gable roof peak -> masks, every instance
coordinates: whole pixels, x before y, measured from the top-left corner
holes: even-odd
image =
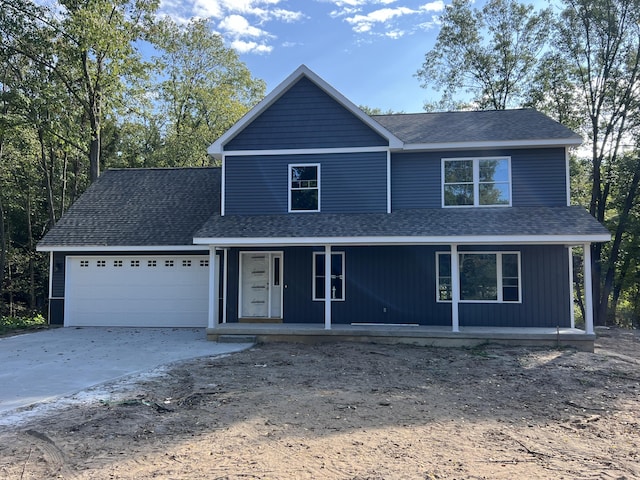
[[[389,141],[390,148],[402,148],[402,142],[396,136],[370,116],[365,113],[327,82],[305,65],[301,65],[270,92],[267,96],[247,113],[208,148],[207,152],[219,159],[224,151],[224,146],[256,118],[266,110],[281,97],[302,78],[305,77],[377,133]]]

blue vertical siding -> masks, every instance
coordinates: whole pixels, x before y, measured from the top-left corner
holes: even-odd
[[[449,251],[449,246],[396,246],[392,247],[336,247],[332,250],[345,252],[345,301],[332,302],[333,324],[368,323],[438,325],[451,325],[451,303],[436,301],[435,257],[437,251]],[[460,326],[525,327],[570,327],[570,311],[568,275],[568,253],[564,246],[464,246],[460,251],[519,251],[521,255],[521,275],[522,303],[460,303]],[[312,254],[323,249],[310,247],[284,248],[283,309],[283,323],[324,323],[324,302],[312,300]],[[237,321],[238,289],[238,250],[233,248],[230,255],[228,322]]]
[[[53,257],[53,264],[51,284],[52,286],[51,296],[61,298],[65,296],[66,254],[58,252],[54,252]]]
[[[288,164],[305,163],[320,163],[320,181],[321,211],[327,213],[350,213],[387,212],[387,152],[365,153],[297,155],[249,156],[229,157],[225,160],[225,215],[283,214],[288,212]]]
[[[286,149],[307,148],[326,148],[380,146],[389,145],[387,141],[304,76],[288,90],[266,110],[256,118],[224,146],[225,151],[244,150]]]
[[[528,327],[570,327],[570,314],[568,260],[568,253],[566,247],[559,245],[548,246],[464,247],[460,251],[478,251],[482,250],[499,251],[515,250],[521,252],[521,275],[522,303],[460,303],[460,326]]]
[[[515,149],[474,151],[392,153],[392,210],[419,208],[438,208],[442,207],[441,162],[443,158],[502,156],[511,156],[512,184],[512,206],[566,206],[566,164],[564,148],[548,148],[544,149]]]

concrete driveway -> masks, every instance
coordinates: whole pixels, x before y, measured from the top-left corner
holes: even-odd
[[[205,329],[175,328],[124,328],[88,327],[84,328],[59,328],[4,338],[0,338],[0,414],[11,410],[83,390],[98,384],[173,362],[202,356],[219,355],[238,351],[249,348],[251,344],[229,344],[206,341]]]

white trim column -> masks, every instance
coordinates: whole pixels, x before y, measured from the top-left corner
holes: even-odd
[[[460,289],[460,280],[459,259],[458,255],[457,244],[451,244],[451,284],[452,306],[452,332],[459,332],[459,311]]]
[[[584,253],[584,279],[585,301],[585,334],[594,334],[594,326],[593,309],[592,272],[590,243],[586,243],[583,245]]]
[[[570,325],[572,329],[575,328],[575,309],[574,286],[574,278],[573,271],[574,267],[573,260],[573,247],[569,246],[567,248],[568,252],[569,284],[570,315]]]
[[[223,294],[222,309],[223,309],[222,316],[222,323],[227,323],[227,306],[228,284],[228,255],[229,249],[224,247],[223,252],[223,267],[222,275],[223,289],[222,296]]]
[[[218,293],[219,289],[218,282],[220,265],[217,260],[216,249],[214,246],[209,246],[209,297],[208,320],[208,328],[216,328],[219,322],[219,297]]]
[[[331,245],[325,245],[325,298],[324,307],[325,305],[324,327],[327,331],[331,329],[332,312],[331,307],[332,307],[331,290]]]

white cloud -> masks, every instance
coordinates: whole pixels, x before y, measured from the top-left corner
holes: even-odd
[[[268,53],[273,50],[273,46],[269,45],[269,41],[277,37],[272,33],[277,26],[273,22],[292,24],[307,18],[302,11],[290,10],[282,7],[283,0],[161,0],[159,15],[169,17],[180,23],[185,23],[192,18],[205,18],[215,20],[217,25],[224,37],[228,37],[229,45],[240,53]]]
[[[420,10],[428,12],[440,12],[444,11],[445,7],[444,2],[441,0],[437,0],[423,5],[419,7]]]
[[[217,0],[195,0],[191,9],[192,16],[203,18],[220,18],[222,15],[222,10]],[[179,6],[181,2],[177,2]]]
[[[269,53],[273,50],[272,46],[257,43],[252,41],[248,42],[241,40],[235,40],[231,43],[231,47],[240,53],[252,53],[265,54]]]
[[[267,32],[256,27],[250,25],[247,19],[240,15],[233,14],[223,18],[218,27],[236,38],[243,37],[259,37],[268,36]]]
[[[388,23],[391,19],[402,16],[416,13],[416,11],[405,7],[398,7],[396,8],[385,8],[373,11],[365,15],[356,15],[344,19],[353,26],[354,31],[359,32],[366,32],[370,31],[373,25],[379,23]]]
[[[409,0],[402,0],[402,6],[400,0],[327,0],[337,8],[330,12],[330,18],[341,18],[351,25],[353,32],[396,39],[420,30],[424,30],[433,26],[436,20],[435,15],[445,9],[444,0],[436,0],[419,5]],[[409,2],[412,6],[406,6]]]

